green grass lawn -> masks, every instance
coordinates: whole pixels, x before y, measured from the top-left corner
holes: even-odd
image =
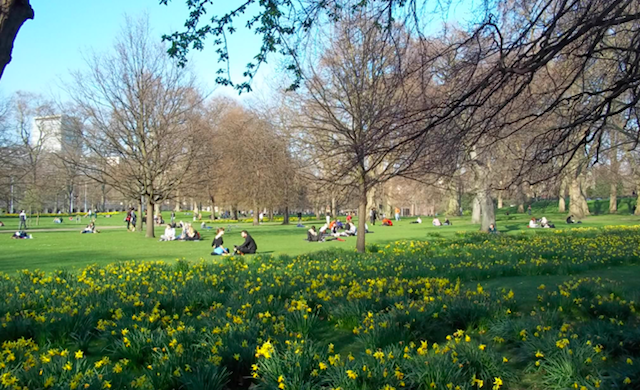
[[[210,258],[211,244],[217,225],[213,224],[211,230],[200,230],[202,237],[201,242],[160,242],[156,239],[146,239],[143,233],[124,231],[123,214],[111,218],[97,217],[97,229],[106,226],[121,226],[122,228],[105,229],[99,234],[80,234],[80,230],[89,222],[86,218],[80,223],[66,221],[60,225],[54,225],[51,218],[42,218],[39,226],[31,229],[34,240],[11,240],[9,233],[17,227],[17,218],[4,219],[6,233],[0,235],[0,239],[3,243],[0,253],[0,271],[10,272],[20,269],[40,269],[50,271],[56,269],[75,269],[94,263],[102,265],[114,262],[130,260],[145,261],[153,260],[174,261],[181,258],[190,261]],[[265,223],[259,226],[243,223],[234,224],[225,235],[225,245],[231,248],[244,240],[240,236],[241,229],[247,229],[257,241],[260,255],[278,255],[285,254],[293,256],[304,253],[337,248],[349,251],[355,250],[355,237],[346,238],[345,242],[333,241],[321,243],[306,243],[306,229],[297,228],[294,221],[291,225],[284,226],[279,223]],[[385,245],[398,240],[425,240],[454,237],[457,232],[478,230],[478,225],[471,224],[469,217],[450,218],[454,226],[435,227],[431,225],[431,219],[425,217],[422,224],[410,224],[415,218],[404,218],[392,227],[370,226],[373,233],[367,235],[367,244]],[[528,229],[527,224],[530,217],[526,214],[513,214],[506,216],[502,210],[497,217],[498,230],[504,234],[552,234],[549,229]],[[603,215],[586,218],[581,226],[590,227],[600,227],[608,225],[631,225],[640,223],[640,218],[629,215]],[[564,222],[565,215],[547,213],[547,218],[556,224],[558,230],[569,227]],[[181,212],[176,219],[188,221],[191,217]],[[314,225],[319,228],[323,222],[304,222],[307,227]],[[156,227],[157,238],[164,232],[164,227]],[[37,228],[59,230],[55,231],[37,231]],[[169,213],[164,214],[165,221],[169,219]],[[229,224],[225,223],[220,226],[227,228]]]

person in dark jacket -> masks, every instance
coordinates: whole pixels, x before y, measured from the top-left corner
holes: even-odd
[[[255,241],[249,234],[246,230],[241,231],[241,236],[246,240],[243,244],[239,246],[235,246],[234,254],[244,255],[245,254],[255,254],[257,250],[257,245]]]
[[[224,248],[223,243],[224,245],[222,236],[224,235],[224,229],[222,228],[218,228],[216,232],[216,235],[214,239],[212,244],[213,250],[212,255],[228,255],[229,253],[227,248]]]

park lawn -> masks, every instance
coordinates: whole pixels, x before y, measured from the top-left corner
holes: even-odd
[[[77,269],[90,264],[104,265],[115,262],[132,260],[141,261],[160,260],[170,262],[180,259],[191,261],[210,259],[211,243],[217,225],[213,224],[211,230],[200,230],[203,239],[198,242],[160,242],[156,239],[148,239],[140,232],[127,232],[123,229],[103,229],[100,234],[80,234],[83,224],[74,225],[75,231],[43,231],[31,230],[34,240],[11,240],[8,233],[1,234],[0,271],[9,272],[21,269],[39,269],[49,271],[57,269]],[[285,255],[294,256],[305,253],[337,248],[349,251],[355,250],[355,237],[346,238],[345,242],[333,241],[321,243],[306,243],[306,228],[297,228],[294,222],[286,226],[274,222],[255,226],[247,223],[221,224],[229,230],[225,235],[225,245],[230,248],[243,242],[239,232],[246,228],[257,241],[259,255]],[[451,218],[453,226],[433,227],[430,218],[425,217],[422,224],[410,224],[415,218],[405,218],[391,227],[384,227],[379,224],[368,227],[374,232],[367,235],[367,245],[384,245],[403,240],[413,240],[420,241],[454,237],[461,232],[478,230],[478,225],[471,224],[468,217]],[[498,229],[505,234],[552,234],[549,229],[527,229],[529,216],[525,214],[512,214],[508,216],[501,212],[497,218]],[[603,215],[586,218],[581,226],[588,227],[601,227],[609,225],[632,225],[640,223],[640,218],[629,215]],[[566,228],[563,214],[547,214],[547,218],[556,224],[558,229]],[[122,224],[123,217],[117,215],[106,220],[110,223]],[[313,225],[320,228],[322,221],[304,223],[307,228]],[[155,227],[156,238],[162,234],[164,227]],[[181,214],[176,219],[187,220],[188,216]],[[98,230],[103,224],[103,218],[98,218]],[[63,226],[68,229],[70,224]]]

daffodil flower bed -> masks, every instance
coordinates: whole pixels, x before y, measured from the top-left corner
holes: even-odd
[[[166,264],[158,262],[127,262],[102,267],[90,266],[77,273],[25,271],[12,275],[2,275],[0,313],[0,389],[223,389],[227,388],[286,389],[498,389],[517,388],[556,389],[635,388],[640,381],[640,333],[636,308],[639,291],[624,291],[615,281],[575,276],[583,271],[639,262],[640,234],[639,227],[610,227],[603,229],[584,229],[527,237],[508,237],[473,234],[446,241],[392,243],[374,253],[323,252],[295,257],[224,258],[220,263],[209,262]],[[538,286],[535,304],[521,304],[512,289],[490,290],[482,286],[489,279],[520,275],[568,275],[560,286]]]

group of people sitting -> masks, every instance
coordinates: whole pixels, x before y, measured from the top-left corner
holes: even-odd
[[[339,241],[344,241],[341,237],[357,236],[357,228],[349,216],[344,224],[340,220],[335,220],[327,224],[325,223],[318,231],[314,225],[307,232],[307,241],[314,242],[321,242],[326,241],[326,237],[334,237]],[[368,234],[368,227],[365,223],[365,230]]]
[[[196,230],[193,227],[190,223],[185,223],[180,221],[178,225],[174,224],[167,224],[163,235],[161,235],[160,241],[172,241],[176,240],[187,241],[200,241],[200,233]],[[180,235],[176,237],[176,227],[183,229]]]
[[[535,217],[530,220],[528,227],[531,228],[555,228],[554,224],[547,220],[547,218],[543,216],[542,218],[538,220]]]
[[[437,227],[446,226],[451,226],[452,224],[448,218],[445,218],[445,220],[443,224],[439,219],[440,218],[435,217],[432,222],[432,225]]]
[[[241,233],[241,237],[243,237],[245,241],[239,246],[234,246],[233,255],[255,254],[257,250],[257,245],[255,241],[247,231],[243,230]],[[225,228],[217,228],[216,235],[212,243],[213,250],[211,255],[220,255],[224,256],[231,255],[229,249],[224,247],[223,236],[225,232]]]

